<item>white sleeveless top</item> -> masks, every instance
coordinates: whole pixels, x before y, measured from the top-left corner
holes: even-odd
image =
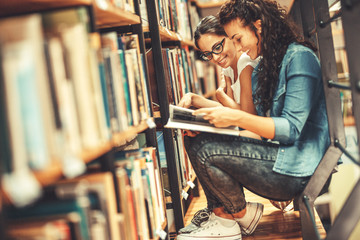
[[[245,67],[249,65],[255,68],[259,62],[261,57],[260,56],[254,60],[253,60],[245,53],[243,53],[238,60],[237,65],[238,76],[237,77],[235,81],[234,70],[230,67],[226,68],[222,70],[224,75],[230,77],[232,83],[231,87],[233,91],[234,99],[239,105],[240,101],[240,80],[239,78],[242,71]]]

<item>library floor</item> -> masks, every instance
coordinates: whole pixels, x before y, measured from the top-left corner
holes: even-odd
[[[264,211],[263,216],[258,226],[253,235],[249,236],[243,236],[242,239],[247,240],[278,240],[282,239],[293,240],[302,240],[299,211],[291,211],[283,213],[283,212],[273,206],[268,200],[258,196],[254,194],[249,191],[245,190],[246,197],[248,201],[255,202],[260,202],[264,204]],[[185,221],[185,226],[190,223],[191,220],[194,213],[200,209],[206,207],[206,198],[201,188],[200,192],[200,196],[193,199],[189,207],[186,215],[184,219]],[[319,232],[322,239],[325,238],[326,234],[325,230],[318,215],[316,214],[316,221]]]

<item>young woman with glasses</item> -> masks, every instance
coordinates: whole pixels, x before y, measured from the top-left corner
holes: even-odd
[[[251,74],[254,68],[257,64],[258,60],[251,60],[247,54],[236,50],[234,45],[231,40],[228,39],[226,33],[215,16],[207,16],[202,19],[198,25],[194,34],[195,44],[202,52],[200,56],[204,61],[209,61],[220,66],[223,70],[224,78],[216,92],[216,97],[218,102],[209,100],[192,93],[188,93],[183,97],[178,105],[187,108],[191,106],[198,108],[204,107],[225,106],[245,111],[256,115],[256,112],[251,93]]]
[[[239,137],[216,134],[200,133],[194,137],[185,137],[185,147],[196,174],[203,188],[208,201],[211,201],[212,212],[209,218],[201,223],[196,230],[178,235],[176,240],[203,239],[242,239],[242,234],[247,235],[252,233],[259,223],[261,216],[259,207],[248,203],[244,194],[244,187],[258,195],[268,199],[286,201],[298,196],[302,192],[324,155],[330,144],[328,122],[320,64],[311,44],[303,40],[296,30],[297,29],[288,18],[284,9],[280,8],[275,1],[265,0],[228,0],[221,8],[219,14],[220,23],[224,28],[229,39],[233,41],[237,50],[247,52],[251,59],[262,58],[252,73],[252,89],[257,115],[224,106],[198,109],[194,114],[201,114],[214,125],[219,127],[236,126],[259,135],[261,140],[243,137],[241,132]],[[330,180],[322,188],[326,190]]]

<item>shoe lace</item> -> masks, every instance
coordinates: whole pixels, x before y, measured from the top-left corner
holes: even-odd
[[[201,223],[208,220],[210,216],[211,212],[212,211],[207,208],[205,208],[200,210],[195,213],[193,219],[190,221],[197,226],[200,226]]]

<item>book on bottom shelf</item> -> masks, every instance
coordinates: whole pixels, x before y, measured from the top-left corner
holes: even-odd
[[[179,106],[169,105],[169,109],[170,115],[167,124],[164,126],[167,128],[172,128],[188,130],[195,131],[205,132],[230,135],[239,136],[240,132],[237,127],[233,126],[221,128],[220,127],[216,127],[212,124],[210,124],[207,120],[203,119],[202,115],[196,115],[198,116],[193,115],[194,110],[180,107]]]
[[[144,239],[155,238],[163,230],[162,225],[165,220],[165,207],[161,180],[159,175],[160,173],[157,164],[155,149],[149,147],[144,149],[123,151],[116,153],[116,161],[115,163],[118,181],[122,188],[119,187],[120,191],[120,202],[124,204],[124,199],[131,199],[134,201],[129,205],[129,201],[127,201],[125,207],[128,205],[127,209],[122,208],[121,211],[124,211],[125,217],[128,227],[131,230],[128,234],[133,236],[137,234],[139,237]],[[135,219],[136,225],[129,226],[135,220],[130,216],[134,215],[134,211],[137,214]],[[121,189],[127,189],[126,193]],[[130,207],[133,206],[134,210]]]

